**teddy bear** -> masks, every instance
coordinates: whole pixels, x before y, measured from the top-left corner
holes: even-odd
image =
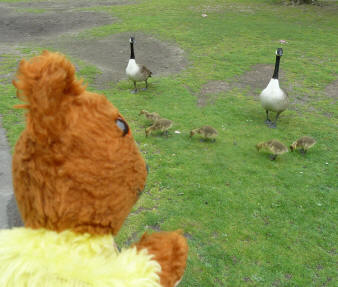
[[[24,103],[16,107],[26,109],[26,125],[15,146],[12,163],[12,170],[14,191],[19,210],[25,226],[0,231],[0,287],[52,287],[56,286],[74,287],[105,286],[170,287],[177,286],[182,278],[186,265],[188,249],[187,242],[181,231],[145,233],[137,243],[120,251],[114,243],[114,239],[132,208],[144,190],[147,173],[147,166],[134,140],[127,122],[114,105],[103,95],[87,91],[82,81],[76,78],[74,65],[61,53],[45,51],[40,55],[20,62],[16,78],[13,83],[17,90],[17,95]]]

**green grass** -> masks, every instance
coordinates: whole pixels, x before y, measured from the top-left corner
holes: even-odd
[[[151,78],[149,90],[135,95],[130,94],[131,83],[124,81],[103,92],[120,110],[127,119],[150,167],[147,190],[124,225],[117,239],[121,246],[138,238],[146,230],[170,230],[182,228],[189,239],[190,252],[186,274],[180,286],[335,286],[337,241],[337,105],[325,96],[325,87],[336,78],[338,38],[336,30],[338,22],[334,8],[336,4],[331,2],[331,7],[285,7],[270,1],[163,0],[143,1],[130,6],[97,7],[92,9],[107,11],[122,21],[89,30],[79,36],[96,38],[127,31],[141,31],[170,42],[175,42],[186,51],[189,65],[181,74],[163,78]],[[244,91],[237,89],[218,95],[216,103],[200,108],[196,105],[197,99],[193,92],[198,92],[204,84],[211,80],[232,81],[256,64],[271,64],[274,59],[273,53],[281,38],[287,40],[281,65],[289,84],[295,86],[289,98],[308,97],[308,102],[282,114],[277,130],[267,129],[263,123],[265,114],[259,103]],[[276,138],[288,145],[301,135],[310,135],[317,139],[317,144],[305,157],[298,153],[287,153],[272,163],[264,152],[258,154],[254,147],[257,142]],[[4,82],[0,87],[0,111],[12,146],[24,127],[22,111],[13,110],[15,90]],[[137,114],[142,109],[156,111],[175,122],[169,139],[156,136],[144,137],[144,127],[148,122]],[[209,123],[220,132],[216,143],[201,143],[198,138],[188,139],[189,129]],[[98,70],[75,59],[81,74],[90,84]],[[10,56],[0,64],[5,73],[12,71],[18,60]],[[209,15],[205,18],[201,17],[202,12]],[[173,130],[179,130],[182,134],[175,134]]]
[[[41,14],[46,12],[46,10],[45,9],[41,9],[25,8],[19,8],[21,9],[16,9],[16,12],[21,13],[30,13]]]

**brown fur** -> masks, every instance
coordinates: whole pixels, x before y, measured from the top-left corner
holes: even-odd
[[[95,234],[117,233],[138,197],[138,192],[144,189],[146,177],[146,168],[145,163],[138,150],[130,131],[125,136],[115,123],[116,118],[123,118],[117,109],[102,95],[87,92],[80,82],[75,79],[75,68],[62,54],[45,52],[29,61],[21,61],[17,76],[18,81],[14,81],[19,97],[27,103],[24,107],[27,108],[27,125],[16,144],[13,160],[13,178],[16,197],[21,214],[27,227],[36,228],[45,228],[58,231],[69,229],[78,232],[87,232]]]
[[[182,278],[186,264],[187,257],[188,251],[188,247],[186,239],[182,236],[180,230],[175,232],[160,232],[149,235],[145,233],[142,237],[140,241],[136,244],[137,250],[147,249],[149,253],[153,254],[156,261],[160,263],[162,270],[160,274],[161,284],[164,287],[173,287]]]
[[[138,150],[130,130],[125,134],[117,125],[116,120],[125,121],[120,113],[103,95],[87,92],[81,82],[76,80],[74,67],[62,54],[45,52],[29,61],[21,61],[17,75],[17,80],[13,81],[20,99],[26,102],[22,107],[27,109],[27,124],[16,145],[13,157],[13,179],[16,199],[26,227],[35,228],[44,228],[60,232],[67,229],[80,233],[103,234],[117,233],[145,185],[147,173],[145,163]],[[146,248],[161,265],[161,284],[165,287],[171,287],[182,278],[186,263],[188,248],[186,240],[179,232],[163,232],[150,235],[145,234],[137,245],[138,250]]]

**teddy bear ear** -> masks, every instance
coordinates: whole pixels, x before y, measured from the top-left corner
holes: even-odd
[[[17,74],[17,79],[13,81],[13,85],[17,88],[17,97],[27,103],[17,107],[28,109],[28,116],[33,125],[36,130],[42,130],[51,127],[51,134],[55,128],[55,123],[58,119],[57,115],[63,101],[71,97],[75,97],[79,95],[85,90],[85,86],[82,85],[82,81],[78,81],[75,76],[75,67],[67,60],[65,56],[59,53],[53,53],[45,50],[40,56],[37,56],[28,61],[23,59],[20,63]]]
[[[18,89],[17,96],[27,103],[31,108],[38,107],[39,110],[45,110],[52,107],[57,108],[64,98],[68,96],[76,96],[83,92],[85,88],[82,84],[82,81],[77,81],[75,77],[75,67],[67,60],[65,56],[59,53],[53,53],[45,50],[40,56],[35,57],[28,61],[24,59],[20,62],[17,74],[17,80],[13,81],[14,86]]]

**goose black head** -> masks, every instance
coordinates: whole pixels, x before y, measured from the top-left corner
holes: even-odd
[[[278,56],[282,56],[283,54],[283,49],[282,48],[278,48],[276,51],[276,55]]]
[[[136,42],[134,37],[132,35],[129,40],[130,43],[135,43]]]

